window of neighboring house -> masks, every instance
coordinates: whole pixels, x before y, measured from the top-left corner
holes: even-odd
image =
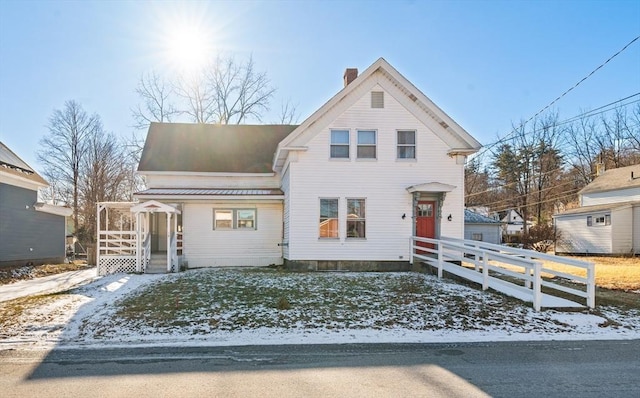
[[[358,130],[357,139],[357,159],[376,159],[376,130]]]
[[[371,94],[371,108],[384,108],[384,92],[378,91],[372,91]]]
[[[416,159],[416,132],[409,130],[403,130],[401,131],[397,131],[397,159]]]
[[[587,226],[592,226],[593,224],[593,217],[591,216],[587,216]]]
[[[349,158],[349,130],[331,130],[330,158]]]
[[[481,233],[472,233],[472,240],[481,241],[483,240],[483,234]]]
[[[607,214],[608,215],[600,215],[595,217],[594,222],[593,224],[596,226],[600,226],[611,225],[611,216]]]
[[[366,222],[365,199],[347,199],[347,238],[366,238]]]
[[[237,229],[247,229],[256,230],[256,209],[214,209],[214,230]]]
[[[332,198],[328,199],[320,199],[319,235],[320,238],[339,238],[338,229],[338,204],[339,200],[336,198]]]

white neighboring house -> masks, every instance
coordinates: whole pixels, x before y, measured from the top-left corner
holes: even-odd
[[[559,236],[556,246],[556,253],[563,254],[612,254],[617,255],[640,254],[640,165],[634,165],[605,171],[579,192],[580,207],[553,216]]]
[[[464,235],[464,239],[480,241],[493,244],[501,244],[502,236],[502,223],[495,219],[466,208],[464,221],[465,225]]]
[[[182,260],[188,267],[285,265],[294,269],[326,270],[335,269],[366,270],[399,269],[408,267],[411,236],[464,238],[464,164],[466,156],[479,150],[480,144],[381,57],[359,76],[357,69],[347,69],[344,76],[344,87],[299,126],[194,125],[173,123],[151,123],[138,171],[146,180],[148,189],[135,194],[139,202],[158,201],[178,209],[177,228],[182,235]],[[152,216],[148,225],[151,236],[151,251],[175,250],[167,237],[173,233],[166,221],[172,218],[167,211],[167,217]]]
[[[516,209],[511,209],[506,211],[505,215],[501,219],[503,230],[503,235],[521,235],[524,230],[524,220],[522,216]],[[527,227],[530,228],[534,225],[530,220],[527,224]]]

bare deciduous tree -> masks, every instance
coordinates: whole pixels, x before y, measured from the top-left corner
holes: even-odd
[[[151,121],[161,122],[170,121],[177,115],[185,115],[191,122],[200,123],[240,124],[250,119],[261,120],[263,113],[269,109],[270,101],[275,91],[271,85],[266,73],[257,71],[252,56],[243,62],[239,61],[232,55],[226,56],[219,55],[201,70],[181,75],[169,83],[154,73],[143,76],[136,91],[141,98],[142,104],[132,111],[138,129],[145,129]],[[175,107],[172,99],[175,94]],[[296,115],[294,107],[292,116]]]
[[[74,229],[78,230],[79,196],[79,185],[82,161],[87,148],[87,138],[92,135],[102,133],[103,129],[101,121],[97,114],[88,115],[79,103],[72,100],[66,102],[63,109],[54,111],[47,124],[48,134],[39,142],[42,148],[37,154],[38,159],[44,166],[44,174],[48,178],[62,190],[70,192],[70,198],[72,202]]]
[[[282,124],[286,125],[297,124],[299,116],[297,112],[297,105],[292,104],[291,99],[286,99],[288,100],[282,102],[281,105],[280,114],[276,124]]]
[[[93,133],[87,139],[87,150],[81,164],[80,193],[81,201],[81,212],[82,226],[78,232],[82,235],[81,240],[85,242],[91,242],[95,239],[96,225],[96,203],[104,201],[114,201],[129,200],[129,188],[130,168],[127,162],[126,146],[112,134]]]
[[[139,130],[146,129],[151,122],[170,122],[174,116],[179,115],[178,111],[173,103],[173,96],[174,94],[172,85],[154,71],[142,75],[135,91],[139,96],[142,103],[132,110],[132,114],[135,122],[134,127]]]

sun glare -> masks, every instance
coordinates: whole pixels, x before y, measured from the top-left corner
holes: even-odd
[[[203,68],[212,55],[212,50],[211,46],[208,42],[208,33],[195,27],[185,27],[187,26],[174,29],[167,33],[167,46],[166,50],[169,63],[180,72],[187,73],[196,71]]]

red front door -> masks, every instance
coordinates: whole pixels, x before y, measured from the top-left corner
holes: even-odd
[[[416,236],[435,239],[435,201],[419,201],[416,210]],[[417,242],[417,245],[423,247],[434,248],[434,245],[422,242]],[[422,254],[426,252],[418,251],[418,254]]]

